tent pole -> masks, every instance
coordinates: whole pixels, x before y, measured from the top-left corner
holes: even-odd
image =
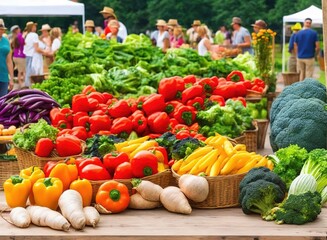
[[[282,72],[285,72],[285,48],[284,50],[285,46],[285,32],[286,32],[285,28],[286,28],[285,22],[283,19],[283,39],[282,54]]]
[[[85,23],[85,10],[82,16],[82,22],[83,34],[85,34],[85,29],[84,25]]]
[[[322,4],[323,20],[323,34],[324,50],[324,56],[325,74],[325,83],[327,87],[327,44],[324,40],[327,39],[327,12],[326,14],[327,8],[327,4],[325,0],[322,0]]]

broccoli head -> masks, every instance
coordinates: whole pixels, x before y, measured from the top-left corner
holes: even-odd
[[[178,140],[176,141],[172,148],[172,159],[177,160],[187,157],[189,155],[195,150],[200,147],[202,147],[206,145],[201,141],[195,138],[189,137],[188,137],[180,140]]]
[[[287,224],[295,224],[299,225],[314,221],[321,212],[321,195],[317,192],[312,192],[308,191],[308,192],[302,194],[296,195],[291,195],[282,203],[277,208],[273,209],[275,220],[278,224],[286,223]]]
[[[291,144],[296,144],[310,151],[316,148],[326,148],[327,142],[327,104],[324,102],[316,98],[310,98],[306,99],[302,98],[288,101],[275,117],[274,121],[271,122],[270,143],[273,151],[277,151],[278,149],[287,147]]]
[[[263,180],[274,183],[280,187],[280,188],[284,193],[285,194],[287,190],[286,191],[286,186],[284,182],[277,174],[273,172],[269,169],[265,167],[258,167],[260,168],[255,168],[251,169],[243,179],[240,184],[240,191],[250,183],[253,182],[260,180]]]
[[[208,109],[204,111],[198,111],[196,115],[197,122],[198,122],[200,126],[211,125],[215,123],[218,116],[219,116],[223,115],[223,111],[219,104],[215,104]]]
[[[176,140],[176,136],[172,133],[170,132],[166,132],[159,137],[154,140],[160,145],[160,146],[165,147],[167,151],[169,156],[171,155],[172,148]]]
[[[97,157],[102,158],[104,155],[113,151],[117,149],[116,148],[114,144],[115,143],[113,139],[110,137],[109,136],[96,134],[92,138],[88,138],[86,141],[87,147],[85,152],[85,156],[86,155],[90,157]]]
[[[261,179],[250,183],[243,187],[241,192],[239,201],[241,205],[244,214],[256,213],[260,214],[264,220],[272,220],[270,213],[271,213],[271,209],[275,207],[277,203],[282,202],[285,196],[285,194],[282,190],[277,184]]]

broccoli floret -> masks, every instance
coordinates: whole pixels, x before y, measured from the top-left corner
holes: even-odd
[[[176,136],[172,133],[170,132],[166,132],[159,137],[154,140],[159,144],[159,145],[168,149],[172,147],[174,144],[176,140]]]
[[[308,153],[305,148],[302,148],[295,144],[293,145],[287,146],[289,147],[279,149],[276,153],[276,156],[279,162],[275,162],[275,166],[273,170],[273,172],[280,176],[282,180],[286,183],[287,189],[290,187],[292,181],[299,175],[304,164],[308,157]]]
[[[198,122],[200,126],[211,125],[216,122],[217,117],[222,115],[223,113],[223,111],[219,104],[215,104],[217,105],[214,105],[207,110],[203,111],[198,111],[196,116],[197,122]]]
[[[181,159],[188,156],[189,155],[196,149],[205,145],[203,142],[195,138],[189,137],[179,140],[177,140],[173,146],[172,151],[172,159],[177,160]]]
[[[275,100],[272,105],[270,113],[270,121],[273,122],[275,118],[275,117],[279,112],[285,105],[289,101],[294,99],[298,99],[303,98],[301,99],[315,98],[319,99],[322,101],[327,102],[326,87],[318,81],[314,79],[313,79],[308,78],[303,81],[295,83],[285,88],[284,89],[279,96]]]
[[[282,190],[277,184],[262,179],[252,182],[251,182],[244,187],[241,192],[239,201],[241,205],[244,214],[256,213],[261,214],[262,218],[266,220],[272,220],[270,215],[271,209],[275,207],[277,203],[282,202],[285,196],[285,194]]]
[[[319,99],[313,98],[306,99],[299,99],[291,100],[287,103],[284,106],[275,117],[274,121],[271,122],[270,143],[273,151],[277,151],[278,149],[287,147],[291,144],[297,144],[309,151],[318,148],[326,148],[327,142],[327,104]]]
[[[85,153],[86,156],[93,157],[97,157],[102,158],[104,155],[113,151],[116,150],[114,143],[115,143],[113,139],[109,137],[110,136],[95,134],[92,138],[88,138],[86,141],[87,147]]]
[[[250,183],[253,182],[260,180],[266,180],[266,181],[274,183],[280,187],[280,188],[284,193],[285,195],[286,191],[286,186],[284,182],[277,174],[273,172],[269,169],[265,167],[258,167],[260,168],[255,168],[251,169],[243,179],[240,184],[240,191]]]
[[[287,224],[295,224],[299,225],[314,221],[321,212],[321,195],[317,192],[312,192],[308,191],[308,192],[302,194],[296,195],[291,195],[281,204],[277,208],[273,209],[275,220],[278,224],[286,223]]]

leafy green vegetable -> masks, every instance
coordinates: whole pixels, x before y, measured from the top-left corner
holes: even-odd
[[[30,151],[34,151],[37,141],[42,138],[49,138],[54,141],[56,140],[57,132],[58,134],[59,130],[48,124],[44,119],[40,119],[37,123],[34,123],[30,124],[28,128],[26,128],[21,132],[16,132],[13,137],[13,141],[16,146],[23,149]]]
[[[116,150],[114,143],[115,143],[114,139],[113,138],[109,136],[96,134],[92,138],[88,138],[86,141],[87,147],[84,154],[89,157],[97,157],[102,158],[104,155],[113,151]]]

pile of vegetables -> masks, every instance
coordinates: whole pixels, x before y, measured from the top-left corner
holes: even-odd
[[[261,98],[259,102],[251,102],[247,101],[246,107],[250,110],[251,116],[254,119],[267,119],[268,117],[267,104],[268,102],[266,97],[262,98]]]
[[[123,44],[118,44],[89,35],[67,33],[64,37],[62,45],[57,54],[55,62],[50,66],[50,78],[39,84],[34,84],[33,87],[39,89],[48,93],[62,105],[71,104],[72,96],[80,92],[85,85],[94,85],[99,92],[109,92],[115,95],[123,93],[129,93],[138,96],[155,92],[161,79],[165,77],[177,76],[185,76],[191,74],[204,77],[218,76],[225,77],[233,70],[238,69],[247,74],[246,79],[253,79],[256,69],[252,55],[239,56],[233,59],[213,60],[206,57],[199,56],[195,50],[182,48],[178,49],[169,49],[165,55],[159,48],[153,47],[149,37],[142,35],[129,35]],[[89,64],[91,59],[92,64]]]
[[[0,123],[6,128],[13,126],[19,127],[29,123],[37,122],[38,120],[42,118],[49,122],[50,122],[49,115],[51,109],[55,107],[59,107],[59,104],[49,95],[39,90],[23,89],[25,90],[14,90],[0,98]]]
[[[272,104],[270,115],[270,122],[271,126],[270,141],[271,146],[274,152],[280,148],[284,148],[292,144],[296,144],[310,151],[316,148],[326,148],[327,144],[327,114],[326,107],[327,102],[326,87],[317,80],[308,78],[303,81],[287,86]]]

